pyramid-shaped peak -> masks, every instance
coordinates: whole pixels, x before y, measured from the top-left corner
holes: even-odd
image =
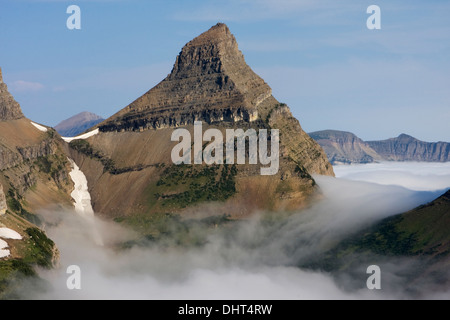
[[[258,106],[272,95],[271,88],[247,65],[243,54],[239,51],[237,41],[225,24],[219,23],[186,44],[177,57],[171,73],[161,82],[145,94],[98,126],[102,131],[143,130],[154,128],[174,127],[191,124],[198,119],[207,123],[218,122],[234,122],[239,121],[252,122],[258,119]]]
[[[188,43],[187,46],[196,46],[207,45],[216,43],[224,41],[236,41],[226,24],[222,23],[218,23],[207,31],[203,33]]]

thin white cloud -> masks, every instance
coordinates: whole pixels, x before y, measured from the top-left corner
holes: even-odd
[[[16,80],[18,81],[14,81],[11,85],[11,91],[19,93],[32,92],[37,92],[42,90],[46,87],[44,85],[38,82],[34,82],[21,80]]]

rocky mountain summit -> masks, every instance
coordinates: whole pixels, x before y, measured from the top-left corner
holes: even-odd
[[[310,136],[322,146],[332,164],[353,163],[367,163],[383,161],[414,161],[437,162],[445,162],[450,161],[450,143],[444,142],[424,142],[405,134],[401,134],[399,137],[378,141],[363,141],[352,133],[348,132],[333,130],[324,130],[310,133]]]
[[[7,86],[3,81],[2,71],[0,67],[0,121],[18,120],[24,117],[20,106],[9,92]]]
[[[267,99],[271,97],[271,88],[257,75],[250,68],[245,62],[243,54],[239,51],[237,41],[225,24],[219,23],[207,31],[185,45],[176,59],[172,72],[160,83],[148,92],[99,126],[101,132],[114,131],[140,131],[152,128],[174,127],[191,124],[196,120],[201,120],[209,124],[224,121],[235,122],[242,121],[251,122],[259,119],[259,112],[258,107]]]
[[[34,123],[23,115],[19,104],[8,91],[6,84],[1,81],[0,89],[0,183],[9,202],[17,204],[11,210],[20,213],[28,210],[32,212],[59,201],[70,205],[70,190],[72,186],[69,177],[70,166],[67,161],[67,146],[54,130]],[[27,208],[22,208],[22,203]]]
[[[172,71],[165,79],[129,105],[95,127],[100,132],[85,140],[71,141],[71,156],[87,177],[95,211],[101,215],[123,219],[131,216],[142,215],[149,217],[157,213],[173,213],[180,214],[207,203],[220,203],[223,212],[238,217],[260,210],[294,210],[306,205],[317,191],[312,174],[334,175],[332,167],[321,147],[303,131],[298,120],[293,117],[288,106],[276,100],[272,95],[271,89],[246,63],[235,38],[225,24],[219,23],[186,44],[176,58]],[[260,165],[212,165],[174,165],[171,159],[171,152],[176,143],[171,141],[171,135],[175,129],[183,127],[193,134],[195,121],[202,121],[204,132],[210,128],[219,129],[225,135],[226,129],[253,129],[257,132],[262,129],[278,129],[280,133],[280,160],[278,174],[271,176],[260,176]]]

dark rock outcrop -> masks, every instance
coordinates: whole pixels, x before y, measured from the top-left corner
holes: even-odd
[[[0,70],[0,121],[4,121],[15,120],[23,118],[24,116],[18,103],[9,92],[7,86],[3,81],[1,67]]]
[[[0,183],[0,215],[5,214],[7,209],[7,207],[6,198],[4,192],[3,187]]]

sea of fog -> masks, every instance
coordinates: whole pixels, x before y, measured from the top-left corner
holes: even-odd
[[[116,224],[96,219],[95,224],[96,232],[101,235],[104,246],[98,245],[87,220],[71,212],[48,213],[48,219],[53,219],[46,229],[47,234],[57,243],[61,256],[60,267],[50,271],[41,270],[39,275],[49,283],[43,287],[30,283],[21,291],[22,297],[32,299],[376,299],[401,299],[410,297],[402,288],[402,271],[413,265],[407,260],[392,261],[391,266],[382,270],[382,290],[370,290],[349,275],[346,279],[337,279],[328,273],[298,268],[337,242],[379,220],[411,209],[435,199],[450,187],[450,163],[437,164],[421,163],[383,163],[378,164],[343,166],[334,167],[338,178],[314,176],[323,194],[323,199],[307,209],[272,224],[264,223],[257,217],[235,224],[232,230],[213,232],[204,246],[191,248],[151,247],[136,247],[126,250],[117,250],[115,245],[132,238],[133,234]],[[68,278],[67,267],[77,265],[81,271],[81,290],[69,290],[66,284]],[[425,287],[420,298],[450,298],[450,292],[427,291]]]

